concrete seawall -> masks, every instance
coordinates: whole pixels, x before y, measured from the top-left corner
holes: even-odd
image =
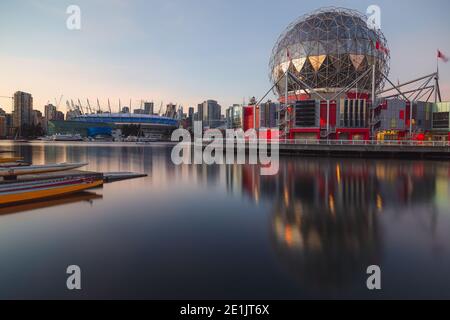
[[[296,155],[319,156],[342,157],[376,158],[399,158],[422,159],[450,159],[450,147],[446,146],[426,146],[404,145],[348,145],[294,144],[280,144],[280,154],[285,155]]]
[[[309,143],[289,143],[281,142],[279,146],[280,155],[291,156],[331,157],[375,158],[387,158],[418,159],[450,160],[450,145],[447,143],[404,143],[406,142],[399,143],[395,142],[391,143],[373,143],[369,142],[355,143],[335,143],[331,142]],[[259,147],[255,144],[246,144],[246,151]],[[203,148],[211,143],[203,141]],[[267,148],[270,154],[270,142]],[[235,151],[238,149],[235,143]]]

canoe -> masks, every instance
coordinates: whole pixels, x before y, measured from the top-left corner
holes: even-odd
[[[92,203],[93,201],[102,199],[104,197],[102,195],[89,191],[80,191],[82,192],[73,193],[65,195],[58,197],[51,197],[44,199],[36,201],[32,201],[14,204],[0,206],[0,217],[2,216],[40,209],[45,209],[71,204],[83,202],[87,202]]]
[[[10,182],[6,182],[0,183],[0,206],[15,204],[24,202],[40,200],[74,193],[101,186],[104,182],[102,174],[94,173],[87,173],[85,174],[80,174],[64,176],[59,176],[52,178],[48,177],[46,178],[25,180],[12,183]]]
[[[0,177],[12,177],[24,175],[28,175],[37,174],[57,172],[63,171],[67,171],[80,168],[86,166],[88,163],[62,163],[64,164],[42,165],[21,166],[13,167],[8,167],[4,168],[0,167]]]

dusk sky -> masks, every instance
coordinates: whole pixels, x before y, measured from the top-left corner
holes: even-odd
[[[378,4],[382,11],[382,28],[391,49],[391,79],[396,82],[435,72],[436,66],[436,52],[438,48],[450,56],[450,2],[446,0],[412,1],[373,0],[369,1],[321,1],[279,0],[275,1],[239,0],[89,0],[84,1],[46,0],[1,0],[0,5],[0,96],[10,96],[17,90],[33,93],[36,109],[43,110],[44,105],[64,95],[61,111],[65,111],[65,99],[100,100],[104,106],[109,97],[116,107],[119,97],[126,106],[131,98],[135,108],[139,106],[139,100],[154,100],[156,112],[161,101],[181,104],[185,107],[194,106],[206,99],[216,99],[224,109],[234,103],[240,103],[252,96],[260,97],[271,87],[268,76],[268,64],[274,43],[287,25],[301,15],[324,6],[340,6],[355,9],[364,13],[369,5]],[[66,27],[66,8],[72,4],[80,5],[82,12],[82,27],[80,31],[69,31]],[[441,89],[445,100],[450,100],[450,63],[441,63]],[[0,106],[11,112],[11,100],[0,98]]]

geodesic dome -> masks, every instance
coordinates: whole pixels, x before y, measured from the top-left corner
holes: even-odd
[[[296,21],[289,25],[279,38],[273,49],[272,55],[269,66],[270,78],[273,84],[278,83],[275,88],[281,96],[285,91],[285,81],[279,81],[288,69],[311,88],[326,91],[332,91],[349,86],[376,63],[376,90],[384,87],[384,78],[381,73],[388,75],[390,58],[386,39],[380,30],[374,30],[368,27],[366,16],[356,11],[342,8],[324,8],[301,17]],[[355,87],[359,90],[370,92],[372,88],[372,73],[368,72]],[[299,89],[291,80],[288,85],[288,91]]]

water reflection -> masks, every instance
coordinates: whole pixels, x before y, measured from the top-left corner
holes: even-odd
[[[368,265],[382,265],[383,229],[379,220],[387,211],[395,217],[404,215],[412,217],[430,239],[436,240],[438,212],[434,199],[436,195],[448,195],[449,170],[447,163],[410,162],[325,160],[321,159],[284,160],[280,174],[275,177],[259,177],[259,169],[251,166],[231,166],[227,175],[228,190],[235,194],[241,192],[246,194],[256,203],[269,200],[273,205],[270,231],[274,249],[287,268],[302,285],[307,285],[321,289],[330,288],[338,288],[362,277]],[[448,213],[449,205],[448,200],[444,206]]]
[[[49,209],[53,207],[62,207],[66,205],[73,204],[80,202],[86,202],[93,206],[95,200],[99,200],[103,198],[103,196],[92,192],[78,192],[80,193],[69,194],[69,195],[33,202],[10,206],[4,207],[0,207],[0,216],[4,216],[23,212],[28,211],[32,211],[42,209]]]
[[[110,269],[110,278],[92,274],[96,281],[97,297],[174,298],[292,298],[327,297],[330,291],[334,297],[371,297],[365,287],[367,265],[376,264],[382,266],[384,282],[388,283],[382,294],[388,297],[417,297],[426,296],[450,297],[450,281],[447,276],[450,263],[450,164],[443,162],[301,158],[282,158],[278,176],[260,176],[259,167],[244,165],[216,166],[174,166],[170,159],[170,148],[162,146],[150,147],[127,145],[43,144],[21,145],[5,144],[0,149],[14,149],[17,154],[34,163],[77,161],[90,163],[86,170],[99,171],[131,171],[149,174],[147,178],[111,184],[93,194],[85,193],[86,199],[69,198],[40,204],[48,216],[39,220],[46,236],[41,238],[43,251],[49,243],[61,242],[76,251],[79,246],[80,235],[75,233],[69,219],[61,219],[61,205],[71,202],[67,216],[78,218],[84,232],[83,239],[92,244],[92,253],[80,251],[76,257],[95,270]],[[7,225],[0,223],[0,243],[18,234],[28,234],[29,239],[22,240],[23,257],[36,240],[31,233],[22,230],[34,230],[38,225],[16,220]],[[121,278],[128,286],[120,286],[115,294],[111,293],[111,284],[97,281]],[[55,250],[48,253],[49,259],[73,260],[66,252]],[[57,233],[44,227],[56,220],[63,232]],[[88,200],[96,204],[80,211],[80,204]],[[24,205],[9,213],[32,210]],[[0,257],[9,249],[0,245]],[[103,253],[100,261],[98,251]]]

